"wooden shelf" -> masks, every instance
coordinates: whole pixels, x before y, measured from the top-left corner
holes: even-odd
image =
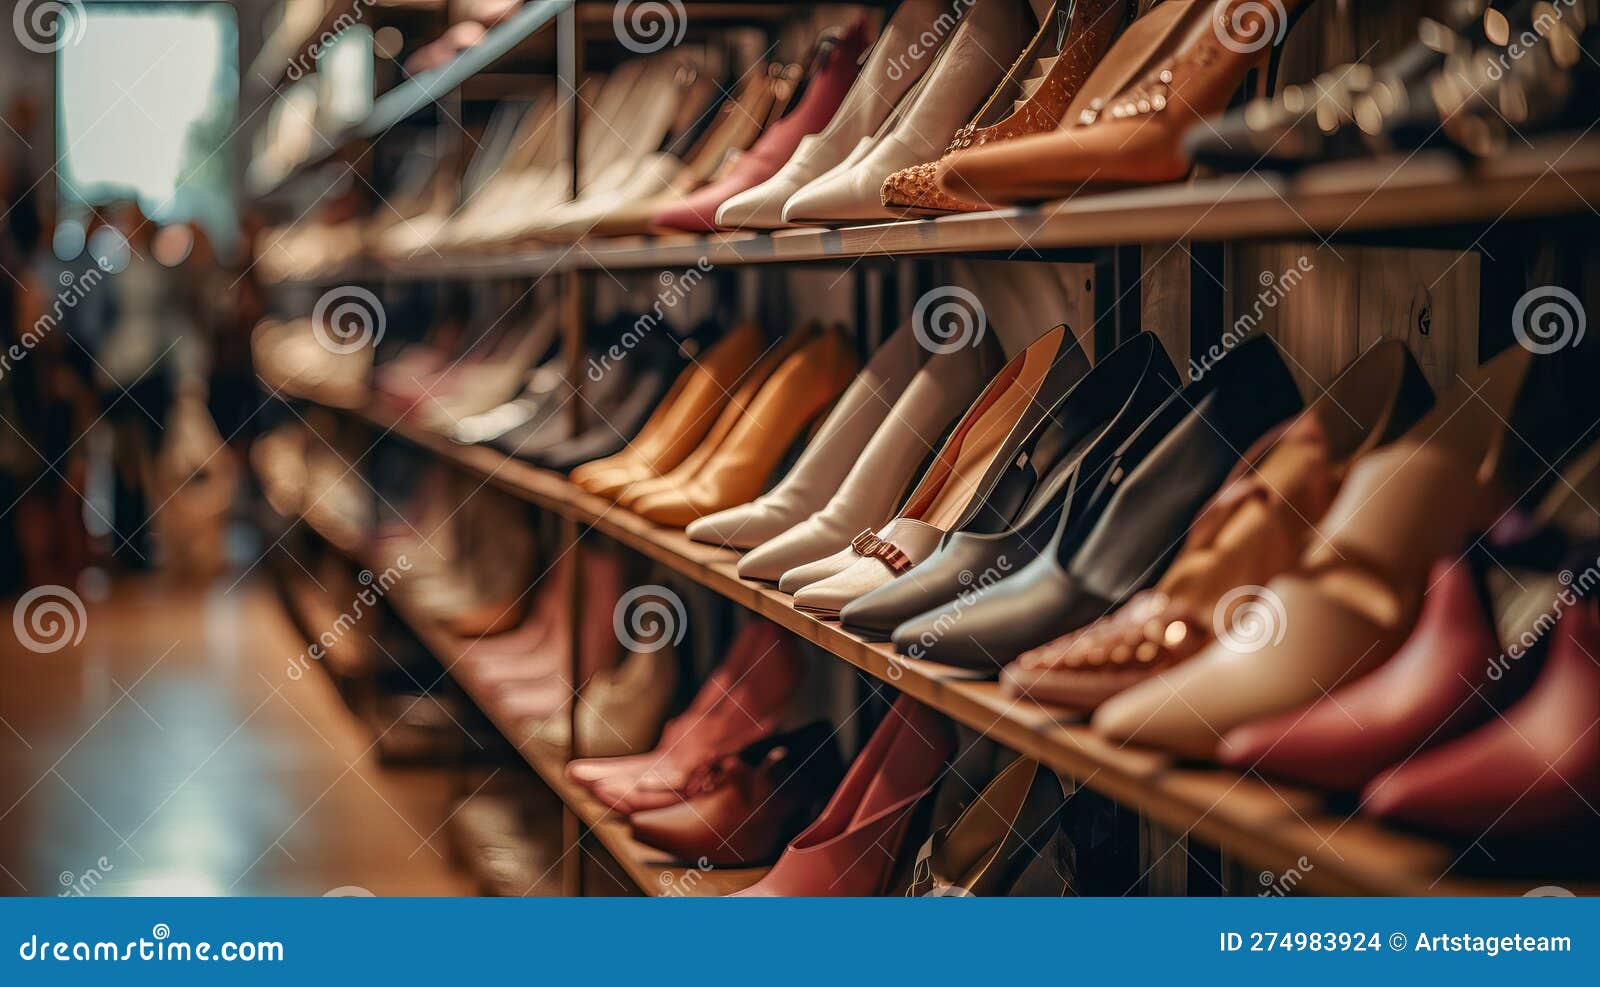
[[[858,258],[945,254],[989,254],[1025,260],[1040,254],[1149,242],[1261,240],[1408,239],[1441,232],[1466,249],[1486,227],[1503,222],[1565,216],[1600,217],[1590,202],[1600,201],[1600,137],[1554,136],[1491,161],[1471,163],[1444,152],[1327,164],[1290,176],[1255,173],[1207,178],[1179,184],[1083,196],[1040,206],[836,229],[796,229],[767,234],[743,233],[622,238],[488,254],[429,255],[405,262],[370,261],[306,277],[305,282],[324,284],[355,280],[538,277],[566,271],[687,268],[702,262],[720,267],[767,263],[848,262]]]
[[[524,741],[516,723],[506,720],[494,703],[485,700],[469,677],[458,673],[461,657],[473,642],[451,635],[405,597],[401,586],[387,597],[391,609],[431,652],[497,729],[519,750],[525,760],[616,861],[632,881],[648,895],[723,896],[748,887],[764,876],[766,868],[725,869],[686,867],[634,839],[625,820],[610,811],[583,788],[570,781],[564,773],[566,753]]]
[[[494,703],[485,700],[469,677],[459,673],[461,657],[473,642],[451,634],[406,596],[401,585],[384,597],[390,609],[446,670],[480,710],[644,893],[655,896],[718,897],[740,891],[759,881],[767,868],[723,868],[687,866],[634,839],[625,819],[614,814],[580,786],[565,776],[566,753],[524,740],[517,724],[506,719]],[[285,604],[297,629],[310,641],[332,625],[337,614],[329,607],[327,620],[319,622],[302,594],[285,594]],[[366,567],[366,562],[311,517],[301,516],[300,523],[354,565]]]
[[[734,551],[691,542],[681,531],[665,529],[579,489],[559,476],[484,447],[459,445],[376,412],[364,412],[361,420],[479,475],[501,489],[598,532],[717,593],[964,724],[1167,827],[1228,851],[1243,862],[1273,876],[1292,870],[1302,874],[1301,891],[1343,895],[1445,895],[1522,894],[1545,879],[1480,878],[1448,873],[1458,864],[1459,848],[1385,827],[1358,815],[1347,818],[1331,813],[1321,793],[1272,784],[1225,770],[1181,766],[1162,753],[1114,746],[1058,710],[1003,696],[995,682],[974,681],[953,669],[897,657],[888,645],[869,643],[831,623],[794,610],[788,594],[738,578]],[[565,793],[579,802],[574,809],[583,813],[582,796]]]

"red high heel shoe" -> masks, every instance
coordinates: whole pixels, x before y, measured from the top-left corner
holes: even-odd
[[[915,806],[932,790],[954,748],[953,731],[947,719],[902,695],[854,763],[820,817],[794,839],[762,881],[734,896],[866,896],[884,893]]]
[[[1564,612],[1557,623],[1548,659],[1530,692],[1506,712],[1461,739],[1423,753],[1376,778],[1362,793],[1363,808],[1381,818],[1477,839],[1488,835],[1551,834],[1594,822],[1594,806],[1600,803],[1600,663],[1600,614],[1594,601],[1580,600],[1576,608]]]

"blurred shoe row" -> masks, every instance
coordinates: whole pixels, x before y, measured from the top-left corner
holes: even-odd
[[[872,41],[866,17],[824,33],[802,67],[758,62],[732,80],[716,53],[688,46],[625,64],[586,84],[576,196],[552,90],[525,110],[509,139],[486,142],[466,181],[444,182],[423,212],[358,235],[344,216],[303,231],[280,231],[263,261],[275,276],[348,260],[361,248],[386,258],[651,233],[855,224],[952,213],[1183,179],[1197,163],[1234,170],[1290,168],[1327,160],[1442,146],[1485,157],[1542,132],[1588,126],[1595,114],[1577,95],[1592,76],[1600,10],[1593,0],[1563,6],[1555,17],[1530,0],[1467,0],[1447,20],[1422,19],[1414,44],[1381,65],[1349,65],[1226,114],[1241,88],[1266,93],[1286,34],[1308,4],[1297,1],[1265,5],[1246,0],[1171,0],[1147,6],[1124,0],[982,0],[953,8],[938,0],[905,0]]]

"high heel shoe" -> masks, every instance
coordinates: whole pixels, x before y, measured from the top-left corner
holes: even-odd
[[[1515,346],[1485,365],[1400,440],[1366,455],[1353,466],[1305,554],[1293,568],[1260,587],[1243,588],[1257,597],[1238,629],[1230,627],[1198,655],[1114,697],[1100,707],[1091,724],[1096,731],[1114,740],[1158,747],[1191,757],[1212,756],[1222,735],[1242,723],[1301,705],[1365,673],[1390,658],[1416,624],[1428,572],[1437,558],[1458,548],[1472,530],[1486,525],[1505,501],[1500,486],[1514,461],[1510,423],[1528,388],[1531,354]]]
[[[905,0],[895,8],[845,99],[822,132],[801,138],[792,156],[772,178],[727,200],[717,211],[716,225],[726,228],[775,229],[786,226],[782,216],[784,206],[796,192],[833,169],[849,157],[860,143],[875,134],[906,93],[918,82],[934,60],[930,57],[912,59],[905,56],[948,13],[945,0]]]
[[[820,816],[790,843],[763,879],[735,896],[763,897],[820,896],[836,897],[876,895],[885,892],[914,809],[931,791],[953,749],[953,732],[948,720],[905,696],[901,695],[855,761]]]
[[[569,762],[565,772],[570,779],[589,788],[603,804],[625,814],[680,802],[693,772],[768,735],[775,731],[799,682],[803,666],[788,636],[768,622],[754,620],[742,629],[729,649],[727,659],[702,686],[687,709],[664,727],[658,747],[648,754],[615,758],[580,759]]]
[[[1600,666],[1593,657],[1600,653],[1600,619],[1594,600],[1578,599],[1575,607],[1560,614],[1545,664],[1530,693],[1504,713],[1468,735],[1418,755],[1373,780],[1362,795],[1362,809],[1380,818],[1473,839],[1534,834],[1544,836],[1580,830],[1593,821],[1594,806],[1600,802],[1600,744],[1595,741],[1596,722],[1600,720]],[[1584,562],[1594,562],[1593,542]]]
[[[701,517],[750,501],[760,493],[779,461],[800,435],[849,385],[858,367],[854,351],[842,331],[822,331],[774,369],[725,440],[684,486],[631,500],[628,508],[654,523],[681,528]]]
[[[850,164],[821,177],[796,192],[783,209],[784,222],[835,224],[895,218],[895,214],[882,205],[880,191],[885,179],[900,169],[935,158],[1001,79],[1007,64],[1026,45],[1033,18],[1017,0],[978,0],[968,4],[959,24],[940,48],[931,67],[873,139]]]
[[[914,480],[918,469],[956,419],[970,407],[1001,361],[999,346],[988,336],[976,346],[934,355],[916,375],[855,461],[833,497],[809,518],[754,548],[739,561],[737,571],[741,578],[778,584],[783,592],[794,594],[806,582],[785,579],[786,574],[839,553],[863,530],[875,529],[888,522]]]
[[[940,165],[937,184],[948,195],[989,205],[1060,198],[1088,189],[1177,181],[1189,173],[1189,163],[1179,147],[1184,134],[1199,120],[1222,111],[1253,69],[1267,79],[1288,22],[1303,6],[1299,0],[1266,5],[1249,0],[1166,0],[1133,22],[1080,89],[1058,130],[958,152]]]
[[[969,596],[1031,561],[1056,528],[1070,503],[1077,478],[1097,474],[1101,463],[1177,389],[1177,374],[1155,334],[1141,332],[1100,361],[1060,400],[1009,467],[983,496],[983,507],[961,528],[948,534],[931,556],[903,575],[846,605],[840,612],[841,626],[870,640],[886,640],[897,626],[960,597]],[[1014,524],[1009,509],[1022,504]]]
[[[789,473],[773,489],[753,501],[694,521],[685,530],[691,540],[741,549],[756,547],[801,523],[823,507],[833,497],[928,355],[909,325],[902,328],[878,349],[834,406]]]
[[[1039,26],[1037,35],[974,119],[956,133],[944,155],[1056,129],[1075,96],[1137,6],[1129,0],[1056,0]],[[981,205],[944,193],[937,185],[939,161],[930,161],[897,171],[885,179],[880,191],[883,206],[912,215],[933,215],[982,209]]]
[[[633,483],[655,478],[673,469],[690,455],[714,423],[720,404],[758,360],[764,344],[759,330],[750,322],[735,327],[682,372],[633,442],[616,455],[574,468],[569,478],[574,484],[598,496],[609,497]]]
[[[1389,767],[1457,737],[1495,715],[1527,687],[1544,621],[1564,609],[1575,592],[1565,590],[1556,573],[1578,545],[1600,533],[1589,505],[1600,495],[1600,449],[1598,445],[1566,469],[1533,516],[1513,511],[1486,535],[1487,552],[1475,548],[1463,558],[1445,558],[1435,564],[1416,629],[1391,660],[1361,679],[1305,707],[1249,723],[1227,733],[1218,755],[1224,763],[1336,791],[1358,791]]]
[[[1274,343],[1263,335],[1242,342],[1186,388],[1176,392],[1100,465],[1101,474],[1080,479],[1084,506],[1065,513],[1050,542],[1035,560],[966,599],[959,599],[904,623],[891,636],[897,650],[913,657],[995,674],[1018,654],[1099,618],[1160,577],[1176,552],[1183,533],[1239,461],[1239,453],[1301,408],[1300,394]]]
[[[945,445],[899,515],[881,530],[861,532],[848,548],[830,559],[840,566],[836,572],[797,590],[793,606],[808,613],[835,617],[844,605],[883,584],[925,559],[948,529],[959,526],[981,506],[978,496],[1009,463],[1055,401],[1088,371],[1088,359],[1066,326],[1056,326],[1018,354],[984,392]]]
[[[1177,559],[1155,588],[1137,594],[1116,611],[1079,630],[1024,653],[1002,675],[1007,693],[1091,711],[1106,698],[1197,653],[1211,638],[1214,609],[1235,586],[1261,584],[1293,565],[1305,548],[1313,524],[1326,512],[1349,465],[1360,455],[1390,441],[1412,426],[1432,403],[1432,393],[1405,344],[1394,340],[1378,343],[1344,371],[1302,415],[1260,439],[1196,520]]]

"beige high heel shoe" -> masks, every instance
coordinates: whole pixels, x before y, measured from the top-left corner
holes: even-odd
[[[1245,722],[1304,704],[1386,661],[1415,626],[1429,571],[1437,558],[1458,550],[1472,531],[1490,523],[1509,498],[1503,484],[1514,464],[1511,426],[1530,377],[1531,353],[1515,346],[1478,370],[1404,437],[1357,460],[1299,564],[1263,587],[1241,588],[1256,595],[1246,616],[1195,657],[1107,701],[1092,718],[1093,729],[1111,739],[1163,748],[1190,757],[1210,757],[1224,733]]]

